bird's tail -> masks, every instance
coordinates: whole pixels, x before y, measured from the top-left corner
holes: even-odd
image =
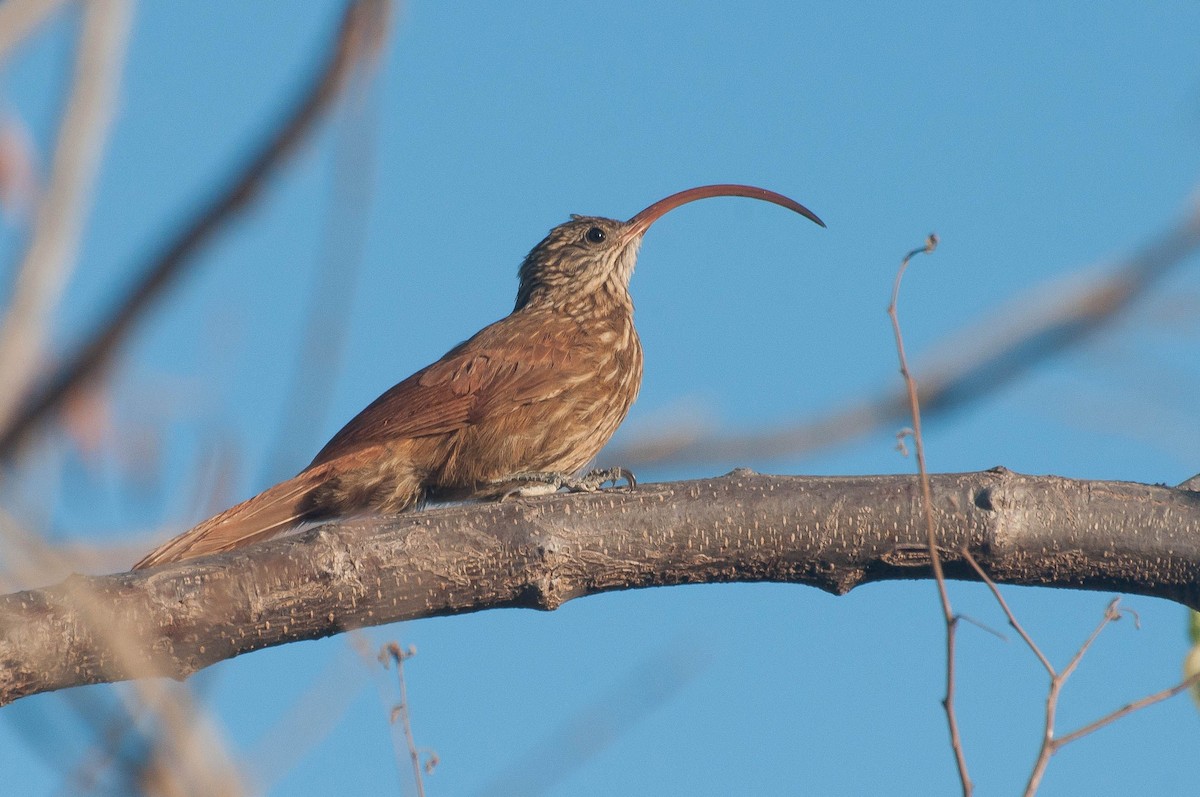
[[[315,467],[307,470],[205,521],[154,550],[134,565],[132,569],[141,569],[212,553],[230,550],[273,536],[308,520],[313,520],[309,496],[328,479],[327,467]]]

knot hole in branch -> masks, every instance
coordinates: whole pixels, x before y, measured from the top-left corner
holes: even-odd
[[[993,494],[991,488],[985,487],[976,491],[974,497],[974,503],[976,507],[982,510],[990,512],[995,511],[996,508],[993,502]]]

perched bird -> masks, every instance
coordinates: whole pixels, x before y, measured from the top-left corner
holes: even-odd
[[[628,288],[643,235],[657,218],[687,202],[715,196],[745,196],[782,205],[824,226],[816,215],[790,198],[756,187],[725,184],[691,188],[656,202],[627,221],[577,215],[552,230],[525,258],[519,270],[519,287],[514,311],[449,351],[442,358],[392,387],[342,428],[301,473],[205,521],[159,547],[133,566],[137,569],[244,546],[308,522],[365,513],[396,514],[430,501],[496,498],[515,491],[525,494],[559,489],[594,490],[606,482],[633,477],[622,469],[595,471],[581,478],[574,477],[614,434],[638,394],[642,375],[642,351],[633,321],[633,305]]]

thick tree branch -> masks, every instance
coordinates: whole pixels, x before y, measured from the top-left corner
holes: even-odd
[[[570,599],[611,590],[688,583],[774,581],[808,584],[840,595],[868,581],[929,577],[929,559],[916,476],[830,477],[764,476],[740,470],[721,478],[644,486],[639,489],[437,509],[390,518],[342,522],[233,552],[144,571],[99,577],[74,576],[55,586],[0,597],[0,703],[62,687],[156,674],[178,677],[245,652],[371,625],[500,607],[555,608]],[[1200,608],[1200,493],[1144,484],[1025,476],[999,468],[988,472],[932,476],[934,517],[947,577],[977,578],[959,552],[965,546],[996,582],[1144,594]],[[113,628],[136,634],[139,661],[131,661],[128,642],[114,641]]]

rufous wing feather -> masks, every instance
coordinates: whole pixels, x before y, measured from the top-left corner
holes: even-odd
[[[134,565],[135,570],[203,555],[229,550],[271,537],[305,521],[308,512],[307,499],[328,477],[328,469],[319,467],[309,469],[207,520],[157,548]]]
[[[569,335],[547,335],[542,340],[517,342],[504,339],[508,329],[503,322],[490,326],[431,365],[392,387],[343,427],[315,457],[310,468],[371,446],[385,445],[392,441],[453,433],[484,418],[494,419],[525,404],[552,399],[584,380],[591,374],[584,361],[569,358]]]

